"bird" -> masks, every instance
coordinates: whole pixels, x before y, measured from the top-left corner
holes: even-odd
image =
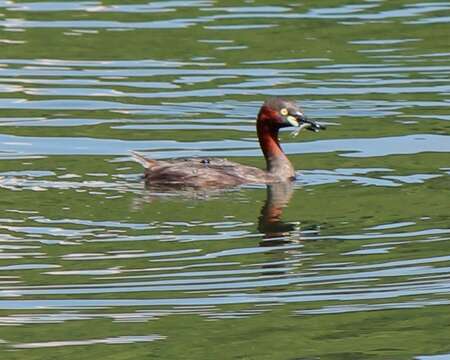
[[[224,159],[214,158],[194,158],[167,160],[157,160],[148,158],[138,152],[131,151],[133,159],[144,166],[144,178],[147,186],[152,187],[165,188],[202,189],[227,188],[247,184],[269,184],[293,181],[296,177],[294,168],[282,149],[278,138],[279,130],[286,127],[297,127],[297,133],[304,128],[316,132],[325,128],[324,126],[307,118],[302,109],[293,101],[276,97],[265,100],[259,111],[256,122],[256,130],[260,146],[266,162],[266,170],[244,165]]]

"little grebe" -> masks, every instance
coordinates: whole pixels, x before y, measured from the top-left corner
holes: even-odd
[[[317,123],[308,119],[300,108],[293,102],[278,98],[272,98],[265,101],[259,112],[256,123],[258,139],[266,161],[267,170],[243,165],[223,159],[208,159],[196,158],[161,161],[146,158],[138,153],[132,152],[133,158],[145,167],[145,180],[148,186],[163,187],[214,188],[221,188],[253,183],[265,184],[288,181],[295,179],[295,172],[290,162],[282,150],[278,138],[279,128],[295,126],[300,130],[304,128],[314,131],[325,128]]]

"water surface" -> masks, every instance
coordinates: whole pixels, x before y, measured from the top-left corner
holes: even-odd
[[[449,2],[439,1],[305,1],[301,3],[256,1],[111,1],[29,2],[0,0],[0,347],[3,359],[79,358],[81,349],[83,357],[187,359],[449,359],[450,228],[449,41]],[[254,166],[264,167],[254,129],[255,116],[263,100],[269,96],[289,97],[299,102],[309,116],[328,126],[324,133],[302,133],[294,139],[285,131],[280,136],[299,177],[292,186],[246,186],[225,191],[165,192],[145,189],[140,177],[142,170],[128,155],[132,149],[157,159],[197,156],[221,156]]]

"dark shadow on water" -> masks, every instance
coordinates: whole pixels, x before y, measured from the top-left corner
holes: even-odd
[[[257,223],[257,230],[263,236],[258,246],[265,247],[281,246],[291,243],[297,243],[306,239],[308,234],[301,234],[300,227],[301,219],[296,218],[294,221],[288,222],[281,219],[285,208],[288,207],[295,191],[295,182],[281,182],[272,184],[266,186],[266,199],[260,211]],[[191,189],[167,187],[151,187],[147,185],[139,197],[134,200],[133,209],[139,211],[144,203],[150,203],[154,201],[165,199],[167,200],[172,199],[175,201],[187,201],[191,200],[200,201],[205,201],[217,199],[225,197],[231,193],[238,193],[242,190],[238,188],[212,189]],[[315,233],[318,229],[318,225],[313,225],[308,228],[307,233],[312,231]]]
[[[260,244],[262,246],[277,246],[296,239],[290,236],[298,232],[298,225],[294,223],[287,223],[281,220],[282,215],[285,207],[287,207],[294,193],[294,184],[291,182],[285,182],[283,183],[277,183],[267,186],[266,192],[267,194],[265,203],[261,210],[258,222],[258,229],[260,233],[264,234],[264,237]]]
[[[261,210],[258,222],[258,229],[260,233],[264,234],[263,239],[259,246],[279,246],[284,244],[302,241],[308,238],[308,233],[312,232],[317,233],[319,228],[318,224],[309,226],[307,233],[301,233],[300,226],[301,219],[296,218],[294,222],[286,222],[281,219],[284,209],[288,207],[289,203],[293,196],[295,189],[293,181],[284,183],[277,183],[267,186],[267,194],[265,203]]]

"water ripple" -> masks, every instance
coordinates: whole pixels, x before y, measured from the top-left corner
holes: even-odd
[[[199,348],[212,356],[226,344],[229,357],[263,358],[275,353],[284,358],[436,358],[444,355],[448,340],[445,307],[449,305],[450,280],[448,182],[450,68],[446,28],[450,4],[443,2],[367,2],[324,5],[312,2],[297,4],[232,4],[216,0],[130,2],[113,4],[96,1],[17,2],[0,0],[0,94],[0,272],[0,328],[7,327],[0,337],[0,351],[42,357],[41,351],[54,350],[56,357],[70,358],[75,345],[89,354],[104,355],[138,354],[177,359],[189,349],[200,360]],[[224,156],[249,165],[265,167],[255,132],[255,118],[262,101],[269,96],[287,96],[299,102],[308,116],[328,126],[320,133],[303,132],[295,139],[281,132],[282,145],[298,172],[294,184],[254,185],[223,191],[166,191],[144,187],[140,165],[131,162],[130,150],[138,150],[155,159]],[[419,331],[421,336],[411,345],[404,336]],[[302,344],[291,339],[302,328]]]

